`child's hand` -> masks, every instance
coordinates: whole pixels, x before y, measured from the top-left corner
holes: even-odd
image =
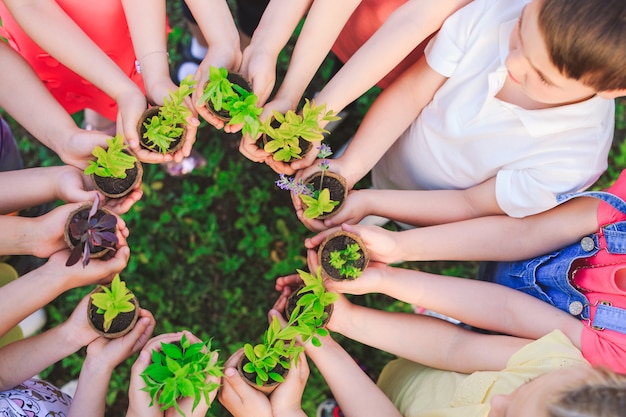
[[[65,204],[55,208],[46,214],[33,218],[34,225],[33,229],[36,234],[32,248],[32,255],[42,258],[48,258],[54,253],[67,248],[67,244],[64,238],[65,225],[70,213],[79,208],[84,203],[72,203]]]
[[[218,398],[221,404],[235,417],[247,417],[251,416],[258,417],[273,417],[272,408],[269,400],[266,395],[250,386],[245,382],[239,374],[236,368],[237,364],[243,353],[243,349],[238,349],[226,362],[224,366],[224,372],[225,376],[222,379],[222,387],[219,393]]]
[[[38,272],[49,274],[52,279],[62,280],[65,290],[95,284],[105,284],[111,282],[114,276],[122,271],[127,265],[130,254],[130,250],[123,238],[118,244],[118,248],[113,257],[107,260],[97,259],[92,259],[85,268],[80,262],[68,268],[65,264],[70,254],[69,248],[54,253],[44,265],[37,269]]]
[[[365,217],[371,213],[371,206],[369,202],[365,197],[369,190],[365,189],[366,190],[350,190],[344,203],[340,210],[332,216],[324,220],[324,227],[327,228],[341,225],[345,223],[350,224],[357,224]]]
[[[139,181],[130,193],[122,198],[114,199],[108,199],[104,205],[116,214],[121,215],[128,212],[133,205],[143,197],[143,191],[141,185],[143,181]],[[118,223],[119,225],[119,218]]]
[[[145,309],[140,309],[139,313],[140,317],[131,331],[127,334],[119,338],[113,339],[109,339],[102,337],[98,337],[88,345],[86,361],[90,361],[97,362],[99,366],[105,367],[107,370],[111,371],[123,361],[135,353],[141,350],[151,336],[155,326],[155,320],[151,312]],[[84,314],[86,318],[86,310]]]
[[[276,76],[276,58],[275,54],[271,53],[262,42],[253,42],[243,51],[243,55],[240,72],[248,77],[252,85],[253,90],[259,99],[259,105],[263,105],[270,96],[275,84]],[[271,103],[266,103],[266,107],[277,108],[271,106]],[[286,110],[293,107],[288,106],[281,110]]]
[[[56,178],[54,183],[55,189],[54,193],[57,198],[65,202],[73,203],[80,202],[92,201],[96,198],[97,191],[95,191],[91,178],[85,175],[82,170],[71,166],[61,167],[59,174]]]
[[[106,134],[99,131],[90,131],[76,127],[75,130],[56,152],[65,164],[72,166],[82,171],[88,166],[90,160],[94,159],[92,152],[96,146],[107,147],[106,140],[110,137]]]
[[[304,415],[302,411],[301,404],[302,397],[309,374],[309,367],[305,355],[301,354],[298,358],[297,362],[292,362],[290,369],[285,378],[285,381],[278,386],[270,396],[270,402],[274,417],[279,417],[283,415],[288,416],[293,416],[299,414]]]
[[[83,297],[73,311],[69,318],[61,325],[70,336],[72,341],[74,341],[79,348],[88,345],[99,337],[98,333],[89,325],[88,318],[88,310],[87,312],[89,297],[88,295]]]
[[[342,224],[341,227],[336,227],[323,231],[312,237],[305,239],[305,247],[309,249],[316,249],[326,237],[339,230],[350,232],[360,236],[369,252],[371,261],[380,262],[387,264],[402,261],[398,256],[400,252],[396,238],[398,232],[393,232],[378,226],[370,226],[355,224],[356,225]]]

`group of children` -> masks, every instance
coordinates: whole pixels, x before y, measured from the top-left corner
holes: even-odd
[[[342,210],[322,222],[304,218],[300,199],[294,196],[295,213],[310,230],[321,232],[305,241],[310,269],[318,268],[314,250],[337,227],[361,235],[371,255],[371,265],[353,282],[326,282],[327,289],[342,294],[381,293],[461,321],[464,327],[427,315],[385,312],[353,304],[341,294],[327,326],[330,330],[399,357],[385,367],[376,385],[329,335],[318,348],[307,344],[304,351],[320,370],[345,416],[618,416],[626,406],[626,307],[624,174],[605,192],[585,192],[605,170],[614,130],[614,98],[626,95],[626,5],[623,0],[345,0],[269,0],[245,50],[227,2],[223,0],[185,0],[206,49],[193,74],[201,86],[211,65],[239,72],[249,78],[267,117],[274,110],[295,110],[320,63],[331,48],[345,63],[314,99],[336,113],[376,83],[383,88],[341,156],[330,161],[330,170],[345,177],[350,191]],[[139,159],[146,163],[179,162],[190,154],[201,117],[215,127],[233,133],[238,131],[195,106],[198,92],[191,98],[187,146],[173,156],[161,156],[139,149],[135,124],[148,103],[157,104],[176,86],[170,75],[166,42],[167,22],[165,1],[112,0],[98,3],[97,17],[90,2],[2,0],[0,14],[6,44],[0,42],[0,54],[6,70],[0,81],[0,106],[61,158],[65,166],[23,169],[9,129],[4,123],[0,138],[0,191],[0,220],[6,233],[0,243],[0,255],[31,255],[48,259],[42,266],[0,287],[0,335],[9,334],[23,319],[69,289],[106,282],[125,268],[130,252],[125,239],[130,231],[118,220],[118,247],[112,259],[67,267],[63,230],[67,216],[80,202],[93,201],[95,193],[80,170],[86,166],[94,145],[102,145],[113,130],[121,131]],[[128,416],[169,416],[176,411],[153,408],[139,376],[162,341],[180,340],[182,332],[151,337],[156,321],[146,309],[131,334],[111,341],[100,337],[86,325],[84,298],[66,322],[45,332],[0,347],[0,412],[10,415],[104,415],[106,389],[114,367],[138,351],[130,380]],[[227,359],[218,398],[233,416],[304,416],[300,403],[309,368],[303,355],[269,398],[245,384],[234,368],[242,350]],[[86,345],[87,352],[74,399],[32,375]],[[387,265],[401,261],[483,260],[480,280],[445,277]],[[289,164],[276,161],[244,134],[239,149],[245,157],[301,179],[318,170],[315,151]],[[305,15],[284,82],[274,88],[278,54]],[[298,275],[277,278],[279,298],[269,315],[279,317]],[[35,219],[8,215],[22,209],[58,199],[66,203]],[[119,218],[142,196],[139,187],[124,200],[107,202]],[[406,230],[395,232],[360,222],[373,215],[399,222]],[[206,415],[210,401],[192,411],[185,399],[179,406],[193,416]],[[371,171],[373,188],[354,191],[355,183]],[[69,113],[86,110],[83,128],[76,126]],[[30,101],[38,101],[46,117],[33,117]]]

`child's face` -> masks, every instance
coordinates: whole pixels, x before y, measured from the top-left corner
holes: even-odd
[[[582,383],[587,380],[593,369],[587,366],[575,366],[573,367],[567,367],[544,374],[522,385],[508,395],[497,395],[491,398],[491,409],[488,417],[525,417],[529,416],[538,417],[545,417],[548,415],[546,405],[553,402],[555,395],[560,394],[565,389],[564,386],[571,387],[575,386],[577,382]]]
[[[566,77],[552,64],[544,38],[539,26],[538,17],[542,0],[534,0],[523,9],[518,23],[512,31],[509,44],[509,54],[506,59],[505,65],[508,71],[508,82],[512,83],[522,93],[537,102],[550,105],[561,105],[578,102],[591,97],[597,92],[579,81]]]

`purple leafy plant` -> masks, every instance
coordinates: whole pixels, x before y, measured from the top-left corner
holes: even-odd
[[[83,267],[87,266],[90,260],[92,253],[97,253],[99,248],[107,249],[115,251],[115,246],[118,242],[118,238],[115,234],[117,219],[114,215],[107,213],[99,209],[99,199],[97,196],[86,218],[84,216],[84,210],[77,213],[70,221],[69,228],[70,236],[75,245],[66,263],[66,266],[71,266],[75,264],[83,257]]]

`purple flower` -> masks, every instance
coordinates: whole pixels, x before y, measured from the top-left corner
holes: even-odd
[[[297,181],[294,178],[285,176],[284,174],[280,174],[280,179],[274,182],[278,187],[284,190],[288,190],[296,194],[301,195],[313,195],[312,190],[308,186],[304,184],[303,180],[301,179]]]
[[[319,150],[319,152],[317,156],[319,158],[326,158],[332,155],[333,153],[330,147],[331,146],[325,145],[327,144],[323,144],[318,148]]]

